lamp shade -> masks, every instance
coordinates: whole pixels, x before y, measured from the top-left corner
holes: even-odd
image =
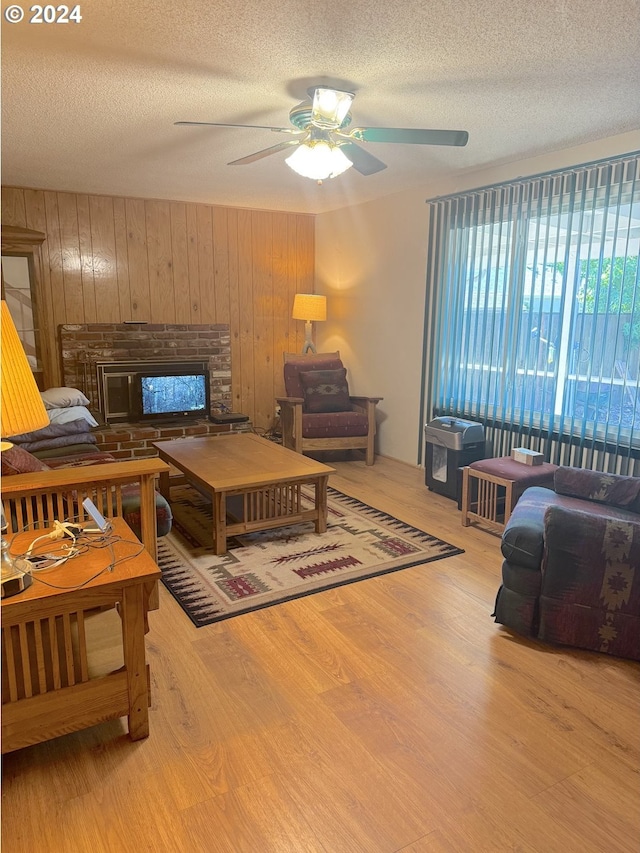
[[[299,293],[295,295],[292,315],[293,319],[309,321],[326,321],[326,296],[311,294],[301,294]]]
[[[293,169],[299,175],[320,181],[338,176],[353,165],[352,161],[346,156],[339,146],[323,139],[307,141],[299,145],[285,161],[289,167]]]
[[[49,419],[24,350],[6,302],[1,302],[1,331],[0,350],[1,354],[0,375],[1,398],[0,423],[0,436],[7,437],[39,429],[49,424]]]

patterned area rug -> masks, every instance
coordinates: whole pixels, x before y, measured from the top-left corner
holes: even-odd
[[[312,522],[229,538],[229,552],[218,557],[212,552],[212,504],[189,486],[172,488],[173,529],[169,535],[158,540],[159,564],[163,572],[162,581],[198,628],[240,614],[333,587],[463,553],[460,549],[333,489],[328,489],[328,531],[323,534],[315,534]]]

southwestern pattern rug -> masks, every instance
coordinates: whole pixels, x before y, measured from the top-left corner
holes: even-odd
[[[186,486],[172,488],[173,529],[170,534],[159,539],[158,550],[163,583],[197,627],[330,588],[460,554],[463,550],[333,489],[328,488],[328,531],[317,535],[311,522],[229,538],[229,552],[219,556],[214,555],[212,544],[212,504],[193,488]]]

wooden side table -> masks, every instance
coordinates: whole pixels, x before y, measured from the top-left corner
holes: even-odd
[[[130,736],[133,741],[149,735],[149,671],[145,659],[145,636],[149,597],[162,572],[122,518],[113,518],[113,534],[123,541],[114,541],[113,547],[94,548],[58,567],[39,573],[42,580],[63,589],[47,586],[35,576],[32,585],[21,593],[2,600],[2,752],[8,752],[112,719],[127,716]],[[92,613],[117,606],[120,618],[123,666],[100,677],[92,677],[92,652],[87,625]],[[46,531],[17,534],[10,542],[11,554],[22,554],[35,537]],[[116,565],[109,569],[115,556]]]
[[[547,486],[553,488],[554,473],[558,467],[548,462],[533,467],[517,461],[508,456],[476,461],[463,468],[462,506],[462,526],[468,526],[474,521],[479,521],[499,532],[503,530],[520,496],[528,486]]]

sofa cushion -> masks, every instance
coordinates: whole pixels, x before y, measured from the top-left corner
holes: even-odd
[[[300,379],[303,391],[304,401],[303,409],[307,413],[319,413],[342,412],[350,410],[349,390],[346,375],[346,369],[342,367],[337,369],[304,371],[300,371]]]
[[[557,494],[567,495],[624,509],[640,514],[640,477],[625,476],[609,474],[578,468],[564,466],[557,469],[554,478],[554,487]]]
[[[49,467],[54,469],[61,468],[75,468],[120,461],[109,453],[100,451],[95,451],[90,453],[69,454],[71,455],[63,457],[53,457],[48,460]]]
[[[141,527],[140,494],[139,486],[135,484],[122,486],[122,498],[123,516],[125,520],[139,539],[141,539]],[[172,512],[169,504],[165,498],[156,491],[155,500],[157,536],[166,536],[172,529]]]
[[[303,419],[302,430],[303,438],[317,438],[366,436],[368,432],[368,419],[365,413],[354,411],[340,412],[314,414],[306,414]]]
[[[20,446],[15,445],[0,454],[1,462],[1,470],[2,476],[7,476],[49,470],[48,465]]]
[[[512,498],[517,501],[527,488],[539,485],[553,489],[554,476],[557,466],[553,464],[544,462],[540,465],[528,466],[509,457],[497,457],[474,461],[468,465],[469,469],[485,473],[512,482]]]
[[[69,458],[83,455],[96,454],[97,450],[96,444],[79,442],[60,448],[55,448],[41,449],[33,451],[33,455],[51,465],[50,460],[58,459],[63,460]]]

